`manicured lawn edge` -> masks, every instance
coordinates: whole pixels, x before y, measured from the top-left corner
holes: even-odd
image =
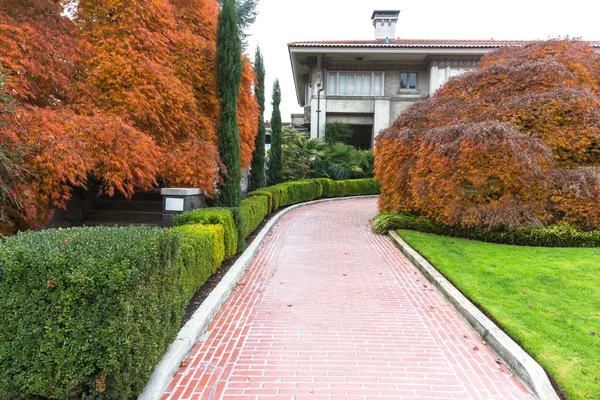
[[[560,400],[543,368],[516,343],[486,316],[472,303],[431,264],[407,243],[394,231],[389,231],[388,235],[392,241],[400,250],[445,297],[466,320],[511,371],[538,400]]]
[[[229,296],[237,283],[243,275],[267,237],[281,218],[288,213],[298,208],[325,202],[347,200],[361,198],[375,198],[379,195],[343,197],[322,199],[293,205],[278,212],[264,227],[256,236],[256,238],[252,243],[242,254],[215,288],[180,331],[175,340],[169,347],[164,357],[156,366],[148,384],[137,400],[155,400],[160,399],[163,393],[179,369],[181,364],[191,352],[196,343],[202,336],[218,311]]]

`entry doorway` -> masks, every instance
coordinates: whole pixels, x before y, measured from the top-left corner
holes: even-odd
[[[368,150],[372,148],[373,142],[373,125],[350,125],[353,132],[352,138],[347,143],[355,147],[360,150]]]

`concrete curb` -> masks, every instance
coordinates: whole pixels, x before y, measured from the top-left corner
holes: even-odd
[[[401,251],[444,296],[467,321],[526,388],[539,400],[559,400],[559,397],[552,386],[547,375],[541,366],[516,343],[488,318],[422,256],[402,239],[395,231],[389,231],[388,235],[392,241]]]
[[[178,370],[181,364],[188,356],[197,342],[204,333],[218,311],[229,296],[239,280],[243,275],[267,237],[279,220],[286,214],[298,208],[324,202],[338,201],[361,198],[375,198],[379,195],[372,196],[359,196],[322,199],[293,205],[277,213],[263,228],[252,243],[242,254],[222,279],[179,332],[175,340],[170,346],[161,361],[156,365],[149,382],[142,393],[138,396],[138,400],[159,400],[163,393]]]

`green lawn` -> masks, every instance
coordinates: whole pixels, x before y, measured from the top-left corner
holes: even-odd
[[[505,331],[542,365],[561,387],[568,399],[600,399],[600,248],[554,248],[526,247],[492,244],[410,231],[400,230],[399,234],[427,259],[468,297],[501,325]]]

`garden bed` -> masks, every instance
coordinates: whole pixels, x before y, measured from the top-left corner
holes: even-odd
[[[404,230],[398,233],[414,248],[426,258],[450,281],[499,325],[534,358],[543,366],[558,387],[560,394],[569,399],[600,399],[600,364],[598,357],[600,350],[600,249],[526,247],[486,243]]]

